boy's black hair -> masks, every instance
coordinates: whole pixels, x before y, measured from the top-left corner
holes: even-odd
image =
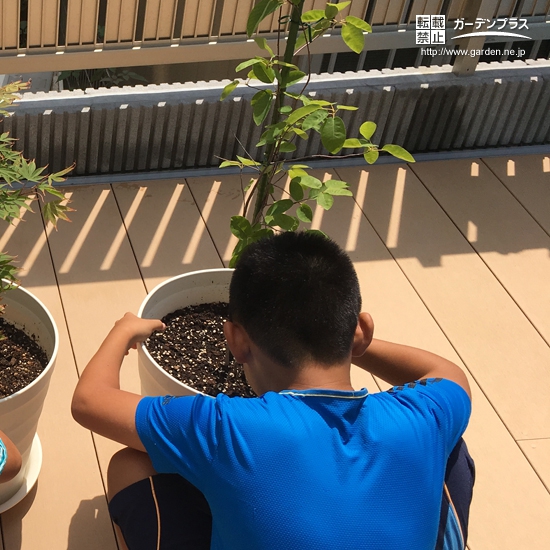
[[[345,359],[350,353],[361,307],[361,298],[357,276],[350,258],[336,243],[319,234],[302,232],[288,232],[260,240],[250,245],[244,252],[238,262],[231,281],[229,307],[230,319],[241,324],[255,344],[280,365],[299,368],[307,359],[329,366]]]

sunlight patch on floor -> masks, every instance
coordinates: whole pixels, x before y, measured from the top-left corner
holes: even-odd
[[[387,248],[396,248],[398,244],[398,239],[402,208],[406,175],[407,171],[403,168],[399,168],[397,174],[396,182],[389,223],[386,244]]]
[[[471,221],[468,221],[467,232],[467,238],[470,243],[472,243],[477,242],[478,234],[478,226]]]
[[[127,234],[127,230],[131,224],[137,210],[145,194],[147,187],[140,187],[127,213],[124,218],[124,222],[122,222],[109,250],[106,255],[100,267],[100,271],[105,271],[110,269],[119,250],[121,245]]]
[[[101,192],[97,200],[81,230],[74,242],[59,271],[60,274],[65,274],[69,272],[81,249],[110,192],[110,189],[104,189]],[[65,196],[69,199],[72,193],[69,193]]]
[[[211,189],[209,193],[205,204],[202,210],[203,224],[200,219],[196,226],[185,253],[181,264],[189,264],[193,262],[196,253],[202,236],[209,218],[221,185],[221,181],[214,181]]]
[[[360,226],[363,213],[362,207],[363,207],[366,194],[367,184],[369,172],[362,170],[360,176],[357,192],[356,193],[354,206],[351,218],[351,222],[346,241],[345,250],[349,252],[356,250]]]
[[[153,261],[174,211],[185,184],[179,183],[175,187],[171,198],[164,212],[142,262],[140,263],[141,267],[150,267]]]

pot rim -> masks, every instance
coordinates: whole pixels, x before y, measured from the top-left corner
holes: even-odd
[[[162,282],[156,285],[147,295],[143,301],[138,311],[137,316],[143,318],[143,312],[146,307],[148,303],[155,293],[165,286],[166,286],[177,280],[189,277],[196,275],[205,273],[224,272],[232,272],[235,270],[231,268],[213,268],[211,269],[197,270],[190,272],[185,273],[169,278]]]
[[[50,321],[53,328],[54,336],[54,347],[49,362],[37,378],[36,378],[28,385],[14,393],[6,397],[0,398],[0,402],[6,402],[12,399],[19,397],[41,381],[53,367],[57,358],[59,347],[59,332],[57,326],[53,317],[49,310],[41,300],[31,292],[19,284],[15,284],[13,289],[8,290],[7,292],[21,292],[27,295],[35,302],[37,306],[43,310]]]
[[[216,268],[197,270],[185,273],[169,278],[155,286],[147,295],[139,308],[137,316],[143,319],[143,312],[149,302],[156,292],[175,281],[200,274],[226,272],[233,272],[234,268],[227,268]],[[201,393],[197,390],[176,379],[167,373],[148,352],[145,342],[140,342],[139,347],[140,349],[149,361],[162,371],[185,387],[193,390],[194,392]]]

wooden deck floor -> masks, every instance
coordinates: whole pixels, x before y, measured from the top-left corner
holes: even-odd
[[[470,530],[470,550],[548,550],[550,539],[550,277],[550,155],[435,162],[419,164],[336,169],[338,177],[352,183],[356,197],[337,201],[331,212],[315,211],[314,224],[336,239],[351,255],[360,277],[365,308],[373,314],[378,337],[427,348],[466,367],[473,390],[473,416],[465,437],[478,466]],[[128,310],[136,312],[146,293],[162,280],[181,272],[221,266],[229,257],[228,217],[241,207],[238,177],[222,177],[69,188],[74,209],[71,224],[61,224],[58,231],[44,230],[39,216],[25,216],[25,222],[9,228],[0,237],[0,248],[18,256],[23,269],[21,282],[47,304],[57,321],[61,336],[61,350],[39,428],[44,454],[43,468],[36,488],[24,501],[1,516],[1,550],[115,550],[117,546],[106,508],[105,473],[109,459],[118,446],[79,427],[70,417],[69,403],[79,374],[115,320]],[[123,368],[124,388],[139,392],[135,354],[129,356]],[[355,384],[377,391],[377,381],[356,371]]]

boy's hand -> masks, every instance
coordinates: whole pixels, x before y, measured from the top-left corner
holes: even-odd
[[[72,403],[72,413],[75,420],[85,427],[108,438],[141,451],[146,451],[137,433],[135,423],[135,412],[141,396],[120,389],[120,370],[124,357],[128,350],[144,340],[155,330],[164,330],[165,326],[160,320],[142,319],[131,313],[126,313],[122,319],[118,320],[84,370],[76,387]]]
[[[164,330],[166,327],[162,321],[155,319],[142,319],[131,313],[126,313],[122,318],[117,321],[111,333],[125,342],[126,349],[136,348],[138,342],[142,342],[148,338],[154,331]]]

